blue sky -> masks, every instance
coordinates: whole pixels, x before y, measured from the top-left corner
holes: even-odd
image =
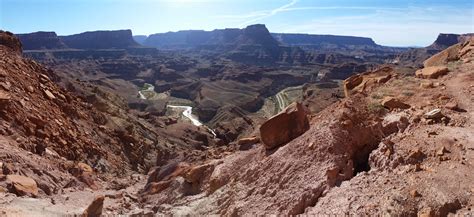
[[[251,24],[260,23],[266,24],[271,32],[326,34],[363,36],[372,37],[378,44],[397,46],[425,46],[434,41],[438,33],[461,33],[474,32],[474,5],[473,0],[45,0],[44,0],[0,0],[0,28],[17,33],[40,31],[54,31],[61,35],[71,34],[95,30],[131,29],[137,35],[191,29],[241,28]]]

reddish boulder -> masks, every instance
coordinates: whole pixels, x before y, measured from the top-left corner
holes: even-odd
[[[150,171],[147,183],[166,181],[171,180],[179,176],[182,176],[188,172],[191,167],[188,163],[182,162],[174,162],[168,164],[164,166],[153,169]]]
[[[84,217],[94,217],[101,216],[105,197],[101,195],[99,196],[97,196],[93,201],[85,210],[82,215]]]
[[[459,110],[458,104],[455,102],[450,102],[446,104],[445,107],[445,108],[456,111],[457,110]]]
[[[153,182],[146,185],[144,190],[143,192],[148,195],[157,194],[168,188],[171,184],[173,180],[166,180],[168,181]]]
[[[445,65],[449,62],[458,60],[459,58],[459,54],[461,46],[461,44],[456,44],[434,55],[428,59],[424,61],[424,67],[429,67]]]
[[[10,102],[11,98],[10,94],[4,91],[0,90],[0,109],[5,108],[8,103]]]
[[[260,128],[261,141],[262,141],[267,149],[272,149],[283,145],[287,143],[301,135],[309,129],[309,122],[307,116],[307,109],[300,103],[293,103],[284,110],[278,114],[274,116],[265,122]]]
[[[13,192],[19,196],[23,196],[27,195],[36,197],[38,194],[38,187],[36,182],[32,179],[31,178],[19,175],[7,175],[7,181],[11,184]]]
[[[359,92],[367,92],[389,81],[394,75],[394,70],[390,67],[386,66],[375,70],[359,74],[354,75],[344,80],[343,84],[345,96],[348,97],[353,94]]]
[[[407,104],[402,102],[398,99],[391,97],[386,97],[382,100],[381,104],[385,107],[389,109],[395,109],[397,108],[402,109],[406,109],[410,108],[410,105]]]
[[[208,163],[210,164],[205,164],[196,166],[191,168],[184,176],[185,180],[190,183],[193,183],[198,182],[204,178],[202,177],[208,176],[211,174],[214,169],[215,165],[212,163]]]
[[[260,138],[256,137],[250,137],[246,138],[243,138],[241,139],[237,142],[239,146],[247,145],[251,144],[255,144],[259,142],[260,142]]]
[[[93,170],[88,164],[80,162],[80,163],[77,164],[77,166],[82,172],[86,172],[91,173],[93,172]]]
[[[448,73],[449,71],[450,70],[446,67],[442,66],[431,66],[433,67],[429,67],[421,69],[417,71],[416,72],[416,76],[421,78],[430,79],[435,79]]]

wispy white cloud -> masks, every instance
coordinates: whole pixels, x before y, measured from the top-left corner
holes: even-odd
[[[289,7],[282,10],[282,12],[291,11],[310,10],[403,10],[403,8],[391,7],[367,7],[347,6],[329,6],[325,7],[311,6],[308,6],[304,7]]]
[[[389,7],[368,7],[346,6],[338,6],[322,7],[312,6],[298,7],[294,7],[299,0],[293,0],[290,2],[280,7],[271,10],[267,10],[253,11],[249,13],[244,14],[240,14],[220,15],[216,17],[219,18],[236,21],[240,23],[239,26],[242,27],[273,16],[279,13],[290,12],[294,11],[315,10],[404,10],[403,8]]]
[[[237,23],[241,27],[261,21],[266,22],[269,28],[273,32],[299,33],[349,35],[371,37],[379,43],[386,45],[398,45],[402,46],[421,45],[428,45],[435,39],[437,34],[442,33],[459,33],[474,32],[474,11],[471,7],[463,8],[451,6],[433,5],[423,7],[419,6],[395,7],[351,6],[297,6],[298,0],[294,0],[284,5],[274,9],[258,11],[254,11],[244,14],[239,14],[223,15],[218,17],[229,22]],[[315,13],[306,19],[288,19],[287,23],[275,23],[270,19],[266,19],[278,14],[312,10],[317,11],[330,11],[330,13]],[[346,11],[352,11],[355,13],[346,13]]]
[[[376,8],[373,12],[362,15],[352,16],[334,16],[322,17],[297,23],[290,23],[273,26],[273,31],[292,33],[297,33],[299,32],[317,34],[327,34],[348,35],[372,37],[377,42],[381,44],[388,45],[406,46],[415,45],[428,45],[435,39],[437,34],[442,33],[462,33],[473,32],[474,24],[472,20],[473,14],[472,9],[466,8],[442,7],[433,7],[427,8],[417,7],[399,8]]]
[[[241,15],[240,18],[250,18],[250,19],[245,21],[240,24],[241,27],[254,23],[263,19],[271,17],[281,12],[283,12],[294,5],[299,1],[297,0],[292,0],[289,3],[277,8],[271,10],[263,11],[252,12],[252,13],[245,15]]]

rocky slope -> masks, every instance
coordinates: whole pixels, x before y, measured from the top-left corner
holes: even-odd
[[[77,195],[78,203],[68,205],[73,207],[65,208],[60,206],[59,210],[25,214],[24,205],[19,205],[21,215],[56,215],[65,212],[76,214],[81,213],[96,194],[111,189],[124,189],[139,181],[143,174],[159,162],[178,161],[199,161],[211,156],[202,147],[214,144],[213,137],[206,129],[183,123],[176,124],[171,128],[167,127],[168,120],[148,114],[131,111],[122,98],[99,87],[79,82],[66,82],[65,88],[57,86],[61,79],[58,74],[34,61],[21,56],[21,42],[11,33],[1,31],[0,36],[0,130],[0,190],[2,196],[0,202],[1,215],[8,214],[15,215],[16,211],[8,210],[16,205],[8,205],[12,200],[26,202],[36,201],[31,206],[39,205],[43,201],[55,204],[58,200],[68,204],[69,196]],[[39,199],[25,201],[15,196],[27,196]],[[134,182],[128,179],[134,174],[136,178]],[[93,196],[86,192],[94,192]]]

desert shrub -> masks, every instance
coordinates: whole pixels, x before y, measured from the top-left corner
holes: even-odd
[[[405,91],[401,93],[405,96],[413,96],[415,93],[411,91]]]
[[[372,102],[367,105],[367,107],[368,111],[372,113],[379,113],[384,111],[386,109],[378,102]]]
[[[383,93],[373,93],[371,96],[371,98],[376,99],[381,99],[385,96],[384,95]]]

